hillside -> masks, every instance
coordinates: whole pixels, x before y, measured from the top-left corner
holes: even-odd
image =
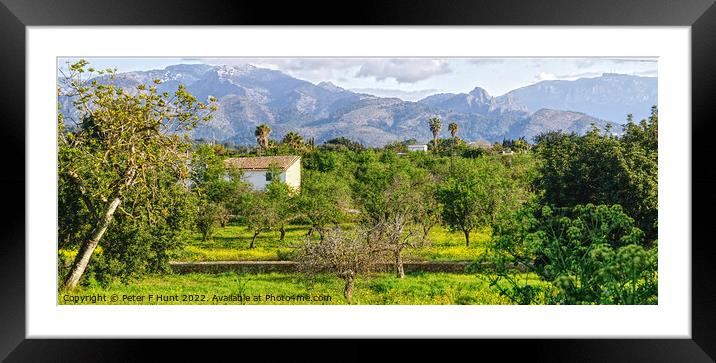
[[[594,123],[601,127],[607,125],[606,118],[620,123],[628,112],[634,113],[637,119],[647,112],[656,99],[656,78],[606,74],[601,77],[571,81],[545,81],[515,90],[495,98],[478,86],[468,93],[431,95],[417,102],[404,101],[398,98],[384,98],[343,89],[329,82],[312,83],[292,77],[279,71],[247,65],[242,66],[191,64],[181,64],[158,70],[121,73],[112,82],[126,89],[132,89],[141,83],[149,83],[156,78],[161,80],[160,91],[174,91],[179,84],[185,84],[187,89],[202,101],[213,95],[219,99],[218,110],[213,121],[192,131],[192,137],[245,144],[255,144],[254,129],[258,125],[266,122],[272,129],[271,137],[278,139],[290,131],[297,131],[306,138],[313,137],[319,143],[335,137],[344,136],[370,146],[379,146],[393,141],[414,138],[420,141],[426,141],[432,138],[426,123],[429,117],[440,117],[445,123],[456,122],[459,126],[459,135],[467,141],[482,139],[493,141],[524,136],[530,139],[543,131],[562,130],[584,133]],[[60,98],[61,111],[67,115],[72,114],[71,101]],[[110,82],[106,76],[97,79],[101,82]],[[447,127],[443,127],[442,136],[448,136]]]

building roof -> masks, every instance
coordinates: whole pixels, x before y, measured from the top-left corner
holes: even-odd
[[[273,166],[283,170],[287,169],[293,164],[300,159],[300,156],[292,155],[284,155],[282,156],[274,156],[252,157],[229,158],[224,160],[225,165],[237,168],[243,170],[268,170],[270,166]]]

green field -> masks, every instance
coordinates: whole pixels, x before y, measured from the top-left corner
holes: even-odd
[[[292,225],[286,226],[286,235],[284,241],[279,240],[280,235],[279,231],[271,231],[260,234],[257,238],[255,249],[249,249],[252,233],[243,226],[232,223],[223,228],[219,228],[211,240],[203,242],[199,233],[194,234],[193,239],[188,242],[186,247],[174,254],[172,260],[184,262],[207,261],[262,261],[285,260],[291,259],[291,251],[302,246],[305,242],[305,237],[308,230],[308,226]],[[435,226],[428,235],[429,245],[416,249],[405,249],[404,254],[405,261],[473,261],[484,251],[484,243],[488,241],[490,235],[485,231],[478,232],[474,231],[471,235],[471,246],[466,248],[463,234],[459,232],[451,232],[441,226]],[[351,224],[343,224],[341,228],[348,229],[352,228]]]
[[[224,274],[149,275],[129,285],[114,283],[106,287],[80,287],[68,295],[62,291],[58,295],[58,304],[72,304],[71,298],[78,299],[82,296],[106,296],[106,301],[95,304],[241,304],[348,304],[342,295],[343,281],[330,275],[320,275],[313,278],[307,278],[297,274],[250,274],[222,273]],[[494,305],[509,304],[509,300],[503,297],[480,276],[464,274],[426,273],[407,274],[404,279],[396,279],[394,275],[382,273],[359,277],[356,281],[355,291],[351,304],[375,304],[379,305],[402,304],[416,305],[463,304]],[[261,296],[263,301],[212,301],[214,295],[225,296],[231,294]],[[316,300],[303,302],[279,301],[286,296],[293,296],[299,294],[306,294]],[[178,301],[157,302],[155,298],[148,302],[149,295],[176,296]],[[521,275],[520,279],[531,284],[541,284],[535,276]],[[267,294],[274,295],[275,301],[264,301]],[[117,296],[117,302],[110,302],[112,294]],[[77,304],[88,304],[79,300]]]
[[[243,274],[228,272],[217,274],[152,274],[126,284],[115,282],[104,287],[91,280],[88,286],[80,286],[68,296],[64,291],[58,294],[58,304],[293,304],[349,304],[343,296],[343,281],[332,275],[320,275],[310,278],[297,273],[277,273]],[[468,274],[434,273],[408,273],[404,279],[397,279],[393,273],[374,273],[357,278],[353,297],[350,304],[485,304],[489,305],[508,304],[508,300],[503,297],[482,278]],[[255,249],[249,249],[252,233],[243,226],[233,222],[225,227],[218,229],[211,240],[202,241],[200,233],[195,233],[182,249],[172,254],[172,260],[184,262],[213,261],[265,261],[290,260],[294,255],[293,251],[303,247],[308,227],[299,225],[287,225],[284,242],[279,240],[279,231],[264,232],[258,236]],[[430,243],[417,249],[404,249],[404,261],[474,261],[484,250],[484,246],[490,237],[487,231],[472,233],[470,247],[465,246],[463,234],[451,232],[441,226],[435,226],[428,236]],[[313,301],[285,301],[285,296],[310,296]],[[263,301],[239,301],[236,296],[263,296]],[[106,301],[79,301],[82,296],[105,296]],[[68,260],[74,259],[75,251],[61,250]],[[233,294],[234,300],[214,300],[214,296],[220,297]],[[535,276],[521,276],[531,283],[540,283]],[[264,297],[268,294],[281,297],[267,303]],[[167,301],[157,301],[157,295],[172,297]],[[344,224],[340,227],[347,230],[354,228],[354,224]],[[117,301],[109,301],[112,295],[117,295]],[[155,296],[149,301],[149,295]],[[97,252],[103,253],[100,247]]]

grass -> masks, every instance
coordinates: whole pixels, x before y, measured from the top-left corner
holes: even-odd
[[[173,256],[173,260],[184,262],[209,261],[266,261],[290,259],[291,251],[302,246],[309,226],[293,225],[286,226],[286,233],[284,241],[279,241],[280,233],[276,231],[263,232],[257,237],[256,248],[249,249],[252,233],[243,226],[232,223],[219,229],[211,240],[202,242],[200,234],[196,233],[183,250],[176,252]],[[428,245],[417,249],[405,249],[404,254],[405,261],[473,261],[484,251],[484,246],[490,237],[488,231],[473,231],[471,235],[471,246],[466,248],[462,232],[451,232],[441,226],[435,226],[427,238],[432,242]],[[354,227],[350,224],[344,224],[341,228],[348,229]],[[318,238],[317,233],[313,238]]]
[[[482,305],[495,305],[510,304],[509,300],[502,296],[483,279],[475,275],[432,273],[407,274],[404,279],[397,279],[391,274],[375,274],[368,276],[361,276],[357,279],[353,298],[350,302],[345,300],[342,294],[343,281],[331,275],[319,275],[312,278],[306,278],[299,274],[282,274],[276,273],[251,275],[231,273],[222,274],[150,275],[128,285],[114,283],[104,288],[99,286],[81,287],[69,294],[62,292],[58,293],[58,304],[73,304],[72,299],[77,299],[78,304],[89,304],[78,300],[83,296],[87,299],[91,296],[104,296],[105,301],[94,302],[98,304],[144,305],[149,304],[289,304],[357,304],[386,305],[398,304],[417,305],[473,304]],[[212,301],[215,296],[251,296],[250,301]],[[282,301],[282,297],[306,294],[313,301]],[[168,296],[176,296],[178,301],[155,301],[157,295]],[[536,276],[521,276],[531,283],[540,283]],[[274,301],[266,301],[266,295],[274,296]],[[261,301],[254,301],[252,296],[261,296]],[[116,302],[111,302],[112,296],[118,297]],[[148,300],[150,294],[154,296],[152,301]]]

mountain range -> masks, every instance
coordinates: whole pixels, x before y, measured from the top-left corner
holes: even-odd
[[[633,113],[637,120],[647,116],[651,106],[657,103],[657,78],[606,73],[601,76],[570,81],[544,81],[514,90],[496,98],[478,86],[468,93],[447,93],[431,95],[415,102],[377,96],[347,90],[328,82],[313,83],[295,78],[279,71],[247,65],[235,66],[229,65],[182,64],[156,70],[119,73],[112,81],[106,76],[99,77],[97,81],[114,84],[125,89],[133,89],[140,84],[149,84],[155,79],[162,80],[157,90],[173,92],[181,83],[201,101],[211,96],[218,98],[218,109],[212,121],[192,131],[192,138],[255,145],[254,128],[264,122],[272,128],[271,138],[279,139],[289,131],[296,131],[305,138],[315,138],[317,144],[341,135],[369,146],[380,146],[393,141],[414,138],[422,142],[433,138],[426,121],[432,117],[440,117],[444,123],[442,137],[448,136],[447,123],[456,122],[459,127],[459,136],[468,141],[483,139],[492,142],[504,139],[524,137],[529,140],[543,132],[553,130],[584,133],[594,124],[602,128],[609,122],[620,124],[625,121],[627,113]],[[65,115],[73,112],[70,99],[60,97],[61,109]]]

